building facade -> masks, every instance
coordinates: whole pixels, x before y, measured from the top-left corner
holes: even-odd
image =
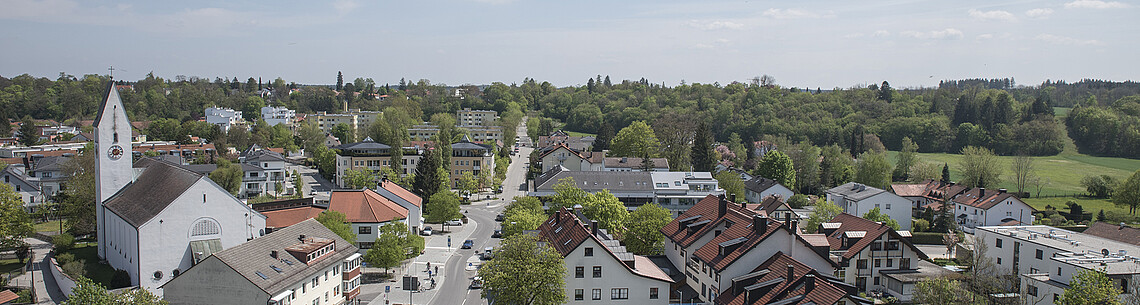
[[[373,141],[370,137],[360,142],[341,145],[333,147],[339,151],[336,156],[336,175],[335,182],[339,187],[346,188],[345,177],[347,171],[365,169],[378,172],[383,169],[392,167],[391,146]],[[397,174],[405,176],[414,172],[418,163],[422,157],[422,149],[404,147],[401,165],[402,171]]]
[[[265,106],[260,109],[263,121],[264,119],[269,126],[275,126],[280,124],[284,124],[291,129],[296,121],[296,111],[287,108],[283,106],[279,107]]]
[[[784,200],[787,200],[795,194],[788,188],[771,179],[760,177],[754,177],[753,179],[744,181],[745,193],[745,199],[747,202],[758,203],[762,202],[767,198],[774,195]]]
[[[960,228],[967,233],[974,233],[975,229],[982,226],[1015,225],[1034,224],[1034,209],[1004,189],[994,190],[987,190],[983,188],[974,188],[960,194],[951,200],[954,207],[954,213]]]
[[[482,174],[493,175],[495,166],[493,145],[478,144],[471,142],[469,138],[465,137],[462,141],[450,145],[452,149],[450,181],[452,181],[452,188],[458,188],[460,180],[465,172],[470,172],[473,176],[478,178]]]
[[[827,200],[843,208],[844,213],[861,216],[875,208],[879,208],[880,212],[899,223],[900,230],[910,231],[912,226],[912,202],[884,190],[853,182],[849,182],[826,191],[827,195]]]
[[[377,120],[381,118],[383,112],[375,111],[363,111],[359,109],[348,109],[343,113],[338,113],[318,112],[317,114],[309,115],[307,119],[314,119],[320,129],[326,133],[330,133],[337,124],[345,124],[351,128],[355,134],[360,134],[365,131]],[[351,142],[355,139],[340,139],[341,142]]]
[[[237,111],[233,109],[214,107],[210,107],[205,109],[205,118],[206,122],[212,124],[220,126],[223,131],[228,131],[232,126],[240,124],[244,122],[244,118],[242,116],[242,111]]]

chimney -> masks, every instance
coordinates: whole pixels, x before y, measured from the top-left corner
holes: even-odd
[[[790,212],[786,212],[784,215],[784,225],[789,229],[791,229],[791,214]]]
[[[762,235],[766,233],[767,227],[767,217],[760,215],[755,215],[752,220],[753,222],[752,226],[754,231],[758,235]]]
[[[979,198],[981,198],[985,197],[986,188],[982,187],[980,188],[979,189]]]
[[[575,215],[579,220],[580,221],[584,219],[585,219],[584,215],[582,212],[583,208],[582,205],[578,204],[577,204],[573,207]]]
[[[591,220],[590,222],[590,226],[591,234],[595,236],[599,235],[598,234],[598,224],[596,220]]]
[[[560,223],[560,221],[562,214],[562,209],[558,209],[560,210],[557,210],[554,218],[555,222],[556,225]]]
[[[728,201],[733,202],[737,202],[736,199],[736,195],[734,194],[728,194]]]
[[[278,257],[278,251],[274,250],[272,250],[270,254],[271,257],[275,259],[279,258]]]
[[[804,294],[806,295],[811,293],[811,292],[815,287],[815,276],[812,274],[807,274],[806,276],[805,274]]]
[[[306,237],[304,234],[300,234],[298,239],[300,240],[298,241],[304,242]]]
[[[1002,188],[998,190],[999,192],[999,194],[1003,194],[1007,192],[1007,189],[1003,188]]]
[[[722,217],[726,214],[727,210],[727,202],[724,194],[720,194],[719,197],[718,215],[717,219]]]
[[[790,283],[792,280],[794,276],[794,265],[790,264],[788,264],[787,267],[787,271],[785,280]]]

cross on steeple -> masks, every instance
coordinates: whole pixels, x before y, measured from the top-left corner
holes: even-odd
[[[109,77],[109,78],[113,79],[113,72],[114,70],[113,65],[108,68],[109,72],[110,70]]]

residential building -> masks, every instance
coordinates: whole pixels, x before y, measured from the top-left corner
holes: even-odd
[[[280,124],[284,124],[291,129],[296,120],[296,111],[287,108],[283,106],[279,107],[265,106],[260,109],[263,121],[264,119],[269,126],[275,126]]]
[[[266,235],[309,219],[315,219],[323,212],[327,210],[327,205],[316,205],[313,197],[308,198],[290,199],[251,204],[252,209],[266,216]]]
[[[715,300],[715,304],[736,305],[796,304],[801,305],[852,305],[873,304],[873,301],[860,297],[854,286],[848,284],[826,272],[821,272],[808,266],[792,257],[780,252],[769,258],[749,273],[732,279],[731,287]]]
[[[826,191],[828,200],[842,208],[844,213],[861,216],[875,208],[879,208],[880,212],[898,222],[901,230],[911,231],[912,221],[912,210],[910,201],[884,190],[858,183],[850,182]]]
[[[336,184],[340,187],[346,187],[345,176],[347,171],[352,170],[367,169],[376,172],[392,166],[391,146],[376,142],[369,137],[360,142],[347,144],[333,147],[339,151],[336,157],[337,172],[336,177]],[[404,147],[402,161],[400,165],[403,170],[397,174],[405,176],[414,172],[418,163],[422,157],[423,150]]]
[[[409,190],[391,181],[386,178],[382,178],[380,184],[373,190],[379,195],[399,205],[407,210],[407,217],[405,221],[410,228],[410,232],[419,232],[423,227],[423,199]]]
[[[855,286],[857,291],[871,295],[877,291],[884,291],[906,303],[912,300],[915,286],[919,280],[946,275],[952,273],[927,261],[928,257],[911,243],[909,231],[897,231],[882,223],[874,222],[847,213],[843,213],[826,223],[821,224],[817,231],[825,236],[830,246],[830,254],[841,266],[834,274],[844,282]]]
[[[472,126],[468,127],[457,127],[464,130],[473,142],[488,143],[496,143],[504,140],[503,135],[502,128],[498,126]]]
[[[96,203],[97,253],[100,259],[105,259],[113,268],[126,271],[130,278],[131,285],[137,285],[162,297],[161,286],[170,280],[171,276],[189,268],[215,252],[230,248],[264,235],[265,217],[253,210],[207,177],[168,163],[147,158],[135,163],[126,149],[131,145],[125,136],[119,137],[119,131],[129,131],[131,126],[118,95],[109,82],[107,92],[95,121],[95,191]]]
[[[676,213],[684,212],[706,196],[723,194],[724,190],[719,188],[718,182],[707,172],[636,172],[614,171],[571,171],[558,167],[539,176],[534,179],[534,189],[530,192],[530,196],[543,197],[556,194],[555,186],[566,178],[573,179],[576,186],[590,193],[607,190],[631,209],[647,203],[655,203]]]
[[[494,145],[488,145],[473,143],[466,135],[461,142],[451,144],[452,152],[451,163],[451,179],[453,188],[458,188],[459,181],[465,172],[471,172],[473,176],[478,177],[486,170],[490,176],[494,174]]]
[[[376,111],[363,111],[359,109],[347,109],[342,113],[336,113],[318,112],[317,114],[311,115],[306,119],[315,119],[318,127],[323,131],[330,134],[334,127],[339,124],[345,124],[351,128],[355,134],[361,134],[369,128],[373,122],[380,119],[382,112]],[[350,142],[355,139],[339,139],[343,142]]]
[[[683,269],[686,276],[684,283],[697,299],[710,303],[731,288],[734,279],[750,274],[756,267],[756,262],[762,262],[779,253],[790,255],[811,268],[827,273],[835,269],[836,263],[829,259],[827,251],[828,244],[820,238],[805,238],[790,218],[782,222],[747,208],[743,204],[734,203],[722,196],[710,195],[664,226],[660,231],[665,235],[664,252],[673,265]],[[692,301],[684,298],[683,302]]]
[[[959,226],[964,231],[973,235],[975,228],[983,226],[1014,225],[1030,224],[1034,223],[1033,208],[1022,201],[1013,194],[1008,192],[1004,189],[994,190],[987,190],[983,188],[974,188],[961,194],[950,201],[954,204],[954,213]]]
[[[1140,246],[1140,229],[1135,228],[1122,223],[1118,224],[1114,224],[1098,221],[1088,226],[1086,230],[1082,232],[1083,234],[1090,235],[1112,240],[1119,242]]]
[[[556,146],[562,144],[573,150],[583,152],[588,150],[592,147],[596,137],[581,137],[571,136],[567,133],[561,130],[558,130],[549,135],[542,135],[538,137],[536,147],[540,149],[540,153],[544,152],[544,149]]]
[[[429,124],[421,124],[417,125],[414,125],[410,128],[408,130],[409,137],[411,141],[434,141],[438,135],[440,131],[439,127],[435,125]]]
[[[915,184],[891,184],[891,191],[897,195],[911,201],[913,203],[912,207],[915,215],[923,212],[927,206],[932,208],[937,207],[948,200],[957,196],[969,189],[969,187],[952,183],[943,183],[934,179]]]
[[[780,184],[774,180],[757,176],[752,178],[754,179],[744,181],[745,193],[745,200],[754,203],[759,203],[767,198],[771,196],[777,196],[784,200],[791,198],[794,194],[792,190]]]
[[[380,233],[380,227],[389,223],[406,221],[408,217],[408,210],[397,203],[382,196],[372,189],[364,189],[360,190],[335,190],[331,192],[328,209],[339,212],[345,215],[347,221],[352,224],[352,230],[356,233],[357,245],[362,252],[371,248]],[[409,230],[412,229],[409,223],[405,222]]]
[[[456,114],[457,115],[456,120],[457,127],[465,128],[478,127],[487,127],[496,126],[496,120],[498,119],[497,112],[492,110],[473,110],[470,108],[463,108],[465,109],[458,110]]]
[[[789,218],[794,221],[798,221],[802,219],[802,217],[794,211],[790,205],[785,202],[784,198],[777,195],[771,195],[753,206],[747,207],[758,212],[762,212],[771,217],[777,219],[782,219]],[[742,202],[741,204],[746,204]]]
[[[44,198],[51,198],[61,191],[64,183],[69,177],[63,169],[63,164],[69,161],[72,156],[48,156],[40,158],[33,158],[31,169],[27,171],[28,182],[36,184],[38,189],[41,191]]]
[[[584,222],[584,218],[562,207],[538,227],[539,239],[556,250],[563,258],[565,270],[564,280],[568,304],[592,303],[602,302],[606,304],[669,304],[670,285],[673,280],[647,257],[630,253],[615,239],[604,230],[599,229],[596,221]]]
[[[642,158],[610,157],[606,157],[607,151],[598,152],[577,150],[564,143],[558,143],[553,146],[542,149],[539,154],[541,169],[545,172],[560,166],[573,171],[645,171],[645,165],[651,166],[648,171],[663,172],[669,172],[668,160],[664,158],[650,158],[650,164],[645,164]]]
[[[240,155],[238,160],[243,170],[243,176],[240,194],[246,197],[255,197],[263,195],[274,195],[289,194],[293,193],[293,185],[291,175],[285,168],[287,161],[281,154],[270,150],[261,148],[256,143]],[[282,187],[279,192],[277,187]]]
[[[220,126],[223,131],[228,131],[232,126],[244,123],[244,119],[242,116],[242,111],[237,111],[233,109],[214,107],[209,107],[205,109],[205,121],[208,123]]]
[[[33,182],[26,174],[22,165],[6,165],[0,174],[3,175],[4,183],[9,185],[20,197],[25,207],[29,212],[36,211],[39,205],[45,202],[46,199],[38,183]]]
[[[309,219],[263,237],[214,253],[180,275],[175,274],[173,279],[162,287],[165,291],[164,299],[171,304],[269,304],[273,305],[296,304],[326,304],[331,305],[348,304],[360,294],[361,255],[357,253],[357,248],[328,229],[315,220]]]
[[[665,172],[670,170],[669,164],[667,158],[649,158],[648,162],[642,158],[628,157],[606,157],[604,160],[603,170],[610,171],[642,171]]]
[[[1136,293],[1136,281],[1140,280],[1140,270],[1136,254],[1140,252],[1140,246],[1100,237],[1041,225],[1023,225],[1019,226],[985,226],[976,228],[975,237],[979,244],[984,244],[985,256],[992,259],[995,267],[989,276],[999,276],[1016,275],[1020,295],[1024,297],[1025,304],[1045,305],[1056,304],[1057,300],[1072,283],[1074,275],[1082,271],[1091,271],[1103,273],[1124,293],[1119,296],[1124,303]],[[975,252],[980,251],[984,247],[975,246]]]

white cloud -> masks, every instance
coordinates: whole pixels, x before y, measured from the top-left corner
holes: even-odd
[[[1032,9],[1025,12],[1025,15],[1031,18],[1037,18],[1041,19],[1048,18],[1054,11],[1049,8],[1039,8],[1035,9]]]
[[[1035,39],[1041,41],[1053,44],[1072,45],[1082,46],[1087,45],[1100,45],[1101,42],[1094,40],[1082,40],[1070,37],[1053,35],[1051,34],[1041,34],[1037,36],[1036,35]]]
[[[1079,0],[1071,2],[1064,4],[1065,8],[1089,8],[1098,9],[1121,8],[1126,8],[1130,7],[1129,5],[1121,2],[1112,1],[1088,0]]]
[[[970,9],[969,14],[972,18],[982,20],[986,20],[1005,21],[1009,22],[1016,21],[1016,19],[1013,14],[1006,11],[1001,10],[987,11],[982,11],[975,9]]]
[[[976,41],[980,41],[992,39],[994,38],[994,35],[992,34],[979,34],[981,35],[977,35],[975,39]]]
[[[350,12],[361,6],[360,4],[353,0],[339,0],[335,2],[334,1],[333,6],[336,11],[341,14],[345,14]]]
[[[688,26],[699,29],[704,30],[713,30],[730,29],[734,30],[743,28],[744,25],[740,23],[729,21],[723,21],[719,20],[711,21],[706,21],[692,20],[687,23]]]
[[[844,38],[851,39],[861,38],[867,35],[863,34],[864,33],[852,33],[843,36]]]
[[[948,28],[944,30],[937,30],[928,32],[906,31],[900,33],[902,36],[925,40],[931,39],[936,40],[954,40],[963,38],[964,33],[957,29],[953,28]]]
[[[834,17],[834,13],[830,11],[823,14],[797,9],[784,9],[770,8],[762,13],[763,16],[778,19],[799,19],[808,18],[813,19]]]
[[[890,36],[890,32],[885,30],[876,30],[873,35],[876,37],[886,37]]]

